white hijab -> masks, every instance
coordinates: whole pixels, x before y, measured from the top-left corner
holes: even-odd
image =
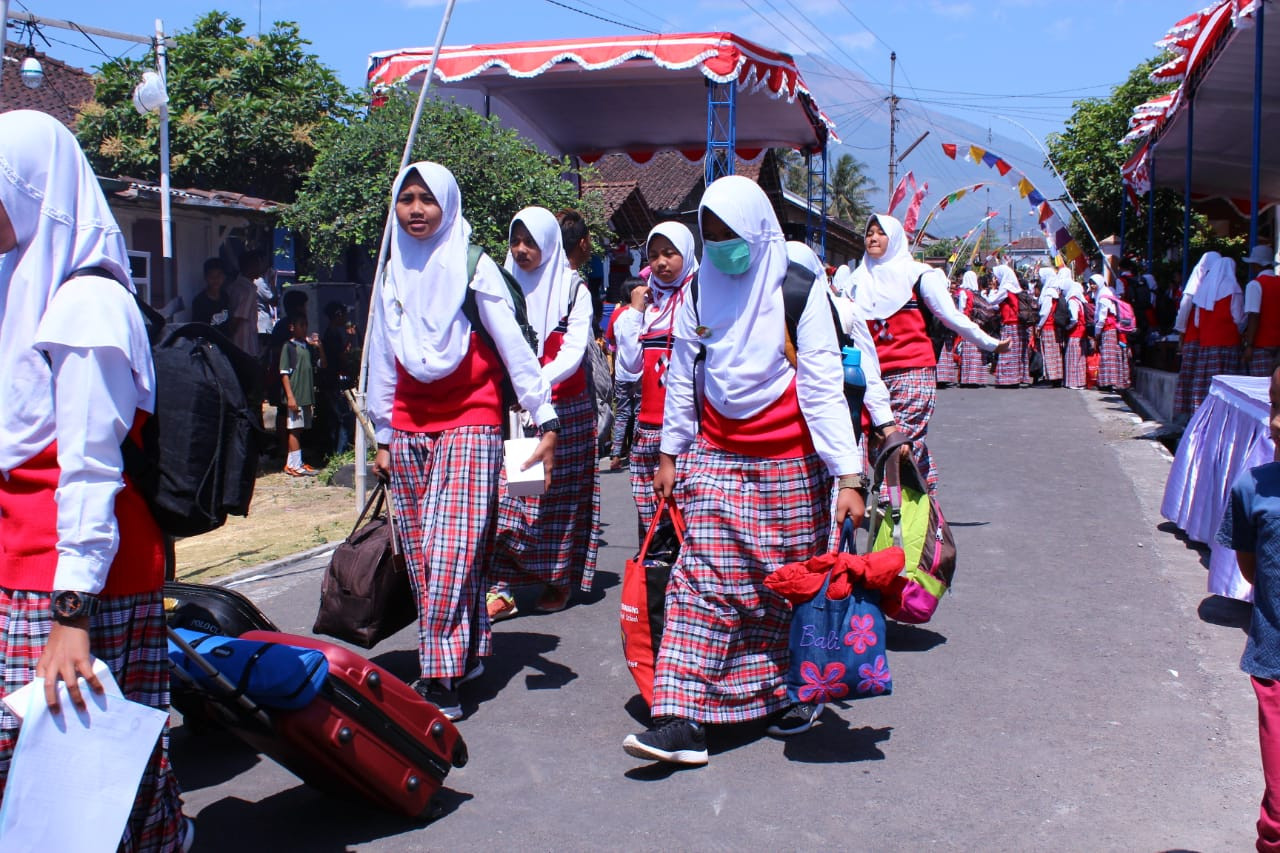
[[[694,236],[688,227],[678,222],[671,221],[658,224],[650,232],[646,239],[646,257],[649,245],[655,236],[660,235],[670,241],[683,260],[682,270],[679,279],[670,284],[663,283],[654,273],[649,276],[650,298],[654,307],[660,310],[669,297],[689,282],[699,267]]]
[[[1211,267],[1207,269],[1193,297],[1194,305],[1204,310],[1211,310],[1218,301],[1226,297],[1242,292],[1236,277],[1236,264],[1234,258],[1219,256]]]
[[[1048,267],[1042,267],[1037,271],[1041,282],[1041,287],[1040,296],[1042,301],[1048,299],[1056,299],[1060,293],[1057,275],[1053,269]]]
[[[1221,256],[1215,251],[1206,251],[1193,268],[1183,289],[1183,297],[1194,297],[1203,281],[1211,274]]]
[[[697,328],[693,328],[693,310],[680,311],[675,329],[676,337],[700,343],[706,348],[705,392],[708,402],[729,419],[743,419],[759,413],[781,396],[795,375],[785,356],[785,319],[782,288],[788,262],[784,236],[766,194],[757,184],[743,176],[727,176],[714,181],[705,191],[699,209],[700,228],[704,211],[711,211],[750,246],[750,266],[740,275],[726,275],[710,263],[700,265]]]
[[[1096,284],[1098,289],[1095,294],[1094,301],[1095,305],[1099,305],[1104,299],[1112,303],[1111,309],[1113,312],[1118,311],[1118,307],[1116,303],[1117,298],[1114,290],[1107,282],[1105,276],[1098,274],[1093,274],[1089,279]]]
[[[0,408],[0,471],[10,470],[43,450],[56,436],[49,366],[35,346],[54,344],[76,347],[122,349],[133,364],[138,408],[151,409],[154,389],[150,350],[140,316],[133,308],[125,322],[129,328],[87,314],[74,321],[61,311],[42,322],[54,296],[72,272],[85,267],[101,267],[133,293],[126,244],[91,167],[73,135],[61,123],[44,113],[22,110],[0,114],[0,200],[14,228],[17,247],[0,256],[0,384],[4,400]]]
[[[996,293],[1005,292],[1015,294],[1022,293],[1022,288],[1013,270],[1007,265],[1002,264],[996,266],[993,271],[998,283]]]
[[[452,173],[440,164],[425,161],[412,164],[401,171],[393,185],[392,207],[408,176],[417,173],[442,207],[442,221],[435,233],[425,239],[415,238],[397,224],[393,237],[381,295],[384,321],[390,347],[401,366],[420,382],[433,382],[453,373],[469,350],[471,325],[461,310],[469,283],[466,272],[471,226],[462,216],[460,191]]]
[[[965,271],[962,277],[960,288],[975,293],[979,292],[979,283],[977,273],[970,269]]]
[[[888,246],[883,256],[877,260],[867,254],[853,274],[851,283],[855,300],[865,317],[871,320],[883,320],[897,312],[910,300],[913,286],[922,275],[933,272],[943,277],[942,272],[912,258],[903,227],[897,219],[886,214],[875,214],[869,219],[864,235],[873,222],[878,224],[888,238]]]
[[[797,241],[787,241],[785,245],[788,260],[799,264],[814,273],[815,277],[825,283],[826,279],[825,267],[812,248],[805,243]]]
[[[1084,294],[1082,285],[1074,280],[1069,267],[1064,266],[1058,272],[1056,279],[1059,291],[1069,300],[1074,299],[1084,302]]]
[[[529,321],[538,335],[539,355],[541,356],[547,337],[557,326],[568,310],[569,302],[578,283],[578,276],[570,267],[564,250],[559,222],[548,209],[540,207],[527,207],[518,212],[511,222],[512,232],[517,222],[522,223],[529,232],[541,252],[541,265],[531,272],[520,270],[509,251],[504,265],[520,285],[525,294]]]

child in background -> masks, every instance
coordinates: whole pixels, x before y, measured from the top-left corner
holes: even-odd
[[[639,338],[645,310],[648,288],[640,278],[628,279],[624,287],[631,302],[614,320],[611,331],[619,357],[615,359],[613,392],[615,407],[612,440],[610,470],[621,470],[631,445],[632,435],[640,402],[642,369],[633,369],[639,360],[640,344]]]
[[[1257,824],[1257,851],[1280,851],[1280,368],[1270,375],[1270,436],[1277,448],[1276,457],[1272,462],[1255,467],[1241,474],[1234,484],[1217,538],[1220,543],[1236,551],[1238,565],[1244,578],[1254,585],[1254,605],[1241,667],[1250,676],[1258,702],[1259,736],[1265,788]]]
[[[291,337],[281,350],[279,366],[286,412],[287,445],[288,455],[284,469],[285,473],[293,477],[316,476],[318,470],[302,462],[300,433],[312,425],[315,398],[314,383],[314,371],[308,339],[308,321],[305,314],[295,314],[288,318]]]

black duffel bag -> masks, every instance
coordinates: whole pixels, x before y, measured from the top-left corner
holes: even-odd
[[[405,561],[396,541],[394,515],[386,498],[386,485],[380,482],[375,488],[349,536],[334,552],[322,583],[319,611],[312,631],[368,649],[417,620],[416,597],[412,589]]]

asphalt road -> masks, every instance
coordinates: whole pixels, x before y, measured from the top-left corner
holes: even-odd
[[[956,587],[927,626],[894,625],[888,633],[894,695],[828,709],[813,731],[784,742],[767,738],[758,726],[712,731],[710,765],[681,771],[635,761],[620,750],[623,736],[638,729],[638,699],[620,653],[617,613],[619,573],[638,544],[626,476],[603,474],[605,528],[596,593],[561,614],[522,617],[496,626],[494,656],[471,694],[462,728],[472,761],[449,776],[443,817],[420,827],[314,792],[280,767],[223,736],[173,731],[173,758],[198,826],[197,851],[728,849],[1221,851],[1251,849],[1261,783],[1252,691],[1238,667],[1248,607],[1206,595],[1202,557],[1159,526],[1158,506],[1170,458],[1117,398],[1063,389],[941,391],[931,441],[942,475],[942,503],[956,535],[959,557]],[[308,633],[318,597],[321,558],[241,578],[236,584],[286,630]],[[375,648],[373,658],[409,679],[415,675],[414,638],[408,630]]]

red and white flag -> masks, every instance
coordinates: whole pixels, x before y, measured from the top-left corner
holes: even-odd
[[[910,192],[914,192],[916,187],[913,172],[909,171],[899,182],[897,186],[894,190],[889,202],[887,213],[892,216],[895,208],[906,196]]]

